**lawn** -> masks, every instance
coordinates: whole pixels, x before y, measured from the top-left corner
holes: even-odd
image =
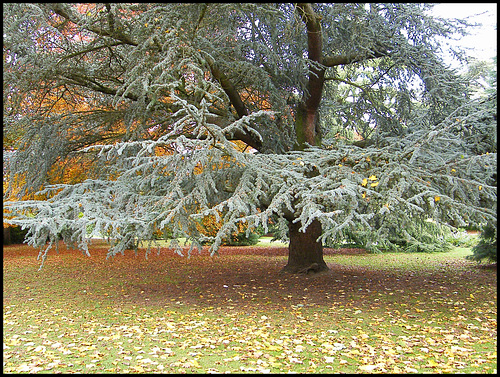
[[[100,242],[91,247],[91,258],[62,246],[59,253],[52,252],[39,272],[38,251],[26,246],[4,246],[3,371],[7,373],[288,373],[497,373],[497,285],[496,266],[482,266],[464,259],[470,249],[460,249],[438,254],[368,254],[356,249],[341,250],[325,249],[325,259],[331,270],[317,276],[279,274],[286,261],[286,249],[282,244],[264,242],[255,247],[223,247],[217,257],[194,253],[191,258],[181,257],[166,249],[150,254],[147,259],[141,251],[136,255],[132,252],[106,260],[106,247]]]

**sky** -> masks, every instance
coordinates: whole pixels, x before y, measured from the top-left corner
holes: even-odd
[[[466,19],[471,22],[483,23],[477,30],[471,29],[471,35],[463,37],[458,41],[453,43],[459,43],[461,46],[472,49],[468,54],[479,59],[488,61],[497,55],[497,32],[496,28],[497,22],[497,3],[439,3],[434,6],[432,13],[436,16],[446,18],[455,18]],[[456,64],[450,63],[454,66]],[[488,13],[479,14],[484,12]]]

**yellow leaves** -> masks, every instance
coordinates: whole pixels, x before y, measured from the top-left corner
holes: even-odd
[[[135,372],[140,373],[145,373],[145,369],[142,366],[138,365],[136,366],[132,366],[131,369],[132,370]]]
[[[190,360],[190,362],[188,363],[190,363],[192,367],[196,368],[200,368],[201,367],[197,360],[193,359],[194,360]]]
[[[358,367],[358,370],[366,372],[371,372],[375,370],[380,368],[381,369],[386,365],[382,363],[378,363],[380,364],[372,365],[362,365]]]
[[[439,198],[441,197],[436,195],[434,198],[435,203],[436,202],[440,201],[441,198]]]
[[[254,373],[306,373],[314,368],[317,374],[332,372],[363,373],[491,373],[496,366],[495,342],[496,328],[496,279],[491,276],[494,286],[471,289],[468,280],[456,285],[460,274],[450,280],[419,275],[432,261],[432,257],[405,255],[406,259],[413,258],[422,266],[413,277],[399,273],[397,284],[393,278],[379,283],[374,280],[362,282],[344,272],[328,286],[313,287],[297,280],[291,285],[282,280],[268,279],[268,262],[262,273],[268,280],[241,279],[241,268],[252,267],[252,274],[260,274],[255,261],[261,261],[252,248],[245,256],[225,255],[223,251],[218,261],[208,260],[206,255],[194,255],[189,261],[151,255],[149,262],[135,256],[115,258],[100,275],[97,267],[79,275],[72,264],[66,267],[78,284],[78,289],[108,289],[109,297],[100,297],[100,302],[85,299],[85,307],[76,306],[83,296],[74,299],[66,293],[59,303],[57,294],[45,301],[39,295],[34,303],[26,301],[26,285],[38,292],[43,282],[36,276],[16,282],[4,255],[5,292],[12,301],[15,282],[23,306],[4,304],[4,372],[9,373],[66,373],[70,372],[95,373],[237,373],[243,371]],[[122,306],[113,301],[111,291],[120,292],[124,286],[135,297]],[[318,292],[328,299],[328,311],[317,310]],[[55,281],[60,269],[46,271],[48,281]],[[154,297],[151,289],[139,294],[148,283],[160,288]],[[400,266],[387,254],[387,267]],[[205,298],[198,300],[193,287],[199,287]],[[178,310],[176,302],[195,304]],[[145,297],[162,305],[145,305]],[[119,274],[131,279],[108,279]],[[268,308],[261,305],[269,299],[274,300]],[[168,289],[179,284],[185,291]],[[415,281],[422,289],[410,290]],[[247,299],[235,298],[239,293],[247,295]],[[43,285],[48,292],[56,285]],[[353,299],[364,302],[357,308]],[[64,353],[64,349],[73,352],[68,357]],[[92,306],[99,304],[101,309],[92,310]],[[461,263],[455,267],[463,271]]]
[[[43,368],[30,366],[26,363],[22,363],[22,364],[18,366],[15,370],[18,373],[36,373],[39,371],[43,370]]]
[[[377,179],[376,175],[372,175],[367,178],[364,178],[362,181],[361,186],[365,187],[368,185],[368,181],[372,181],[372,183],[370,183],[370,187],[376,187],[379,185],[379,181],[377,181],[378,177]]]
[[[21,344],[21,341],[17,338],[12,338],[10,339],[5,339],[4,342],[6,345],[11,346],[16,346]]]
[[[432,368],[434,368],[438,366],[439,364],[435,361],[433,359],[429,359],[428,362],[428,366]]]
[[[332,344],[328,343],[324,343],[320,345],[322,346],[321,347],[327,350],[330,350],[334,348],[334,346]]]
[[[373,181],[370,185],[371,187],[375,187],[378,186],[379,182],[380,181],[376,181],[377,179],[377,178],[375,175],[371,175],[368,179],[368,180]]]
[[[479,192],[480,191],[482,190],[482,186],[480,184],[478,187]]]
[[[280,346],[272,345],[268,345],[266,348],[266,350],[273,351],[281,351],[282,349],[282,347]]]
[[[299,157],[296,159],[300,162],[297,163],[301,166],[304,166],[305,165],[303,161],[301,161],[302,159],[303,158]],[[296,163],[294,162],[291,164],[296,165]]]

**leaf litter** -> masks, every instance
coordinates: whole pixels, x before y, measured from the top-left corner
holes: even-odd
[[[29,247],[6,248],[4,252],[4,373],[290,373],[496,373],[496,270],[478,268],[470,262],[454,260],[439,270],[424,269],[401,272],[394,268],[378,269],[332,262],[335,251],[327,250],[325,258],[332,270],[321,276],[280,275],[279,270],[286,260],[286,248],[224,248],[215,260],[205,255],[181,258],[167,252],[145,258],[132,254],[105,261],[105,249],[95,248],[90,259],[67,249],[52,257],[41,272]],[[359,251],[349,253],[353,257],[359,256]]]

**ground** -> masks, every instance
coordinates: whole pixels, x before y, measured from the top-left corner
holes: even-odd
[[[91,249],[91,258],[62,246],[59,254],[52,250],[40,272],[37,250],[24,246],[4,246],[3,302],[4,306],[4,372],[105,373],[238,373],[242,372],[283,373],[366,373],[496,373],[496,322],[497,312],[496,265],[479,265],[463,258],[471,250],[461,249],[447,253],[373,255],[358,249],[325,250],[325,259],[330,269],[317,275],[293,275],[280,272],[287,259],[287,249],[283,247],[222,247],[218,256],[194,252],[190,259],[163,248],[158,256],[154,250],[146,259],[143,250],[107,259],[104,244],[94,244]]]
[[[162,249],[160,256],[153,250],[146,259],[142,251],[136,255],[130,251],[106,260],[107,249],[103,247],[93,247],[90,258],[74,250],[68,250],[63,246],[59,254],[52,250],[43,269],[56,268],[64,278],[66,268],[60,262],[71,256],[74,263],[85,261],[88,267],[76,280],[84,281],[86,275],[92,275],[99,269],[108,276],[109,281],[127,279],[127,292],[122,295],[116,295],[115,299],[123,303],[153,305],[176,300],[187,306],[196,305],[247,305],[253,301],[264,302],[271,307],[281,307],[283,303],[324,306],[331,306],[334,301],[338,305],[355,305],[363,302],[366,297],[371,300],[374,292],[386,293],[399,291],[411,293],[438,289],[452,292],[456,284],[480,282],[487,284],[497,277],[487,271],[496,268],[496,264],[484,265],[460,259],[445,262],[433,269],[422,274],[418,269],[403,274],[400,270],[375,269],[371,266],[351,266],[329,262],[330,270],[315,275],[296,275],[280,272],[286,261],[287,247],[222,247],[218,255],[211,257],[206,253],[199,254],[195,250],[191,257],[179,256],[171,250]],[[369,255],[362,249],[334,249],[324,248],[326,260],[331,256],[358,256]],[[38,273],[34,268],[39,266],[39,262],[35,260],[38,252],[32,248],[30,252],[22,251],[23,257],[18,263],[26,263],[32,266],[33,273],[43,274],[43,270]],[[9,300],[9,291],[4,291],[4,302]],[[430,257],[423,253],[420,258],[422,263]],[[446,274],[447,269],[454,274]],[[468,270],[463,266],[472,266]],[[10,250],[9,257],[14,257]],[[74,273],[69,269],[68,275]]]

